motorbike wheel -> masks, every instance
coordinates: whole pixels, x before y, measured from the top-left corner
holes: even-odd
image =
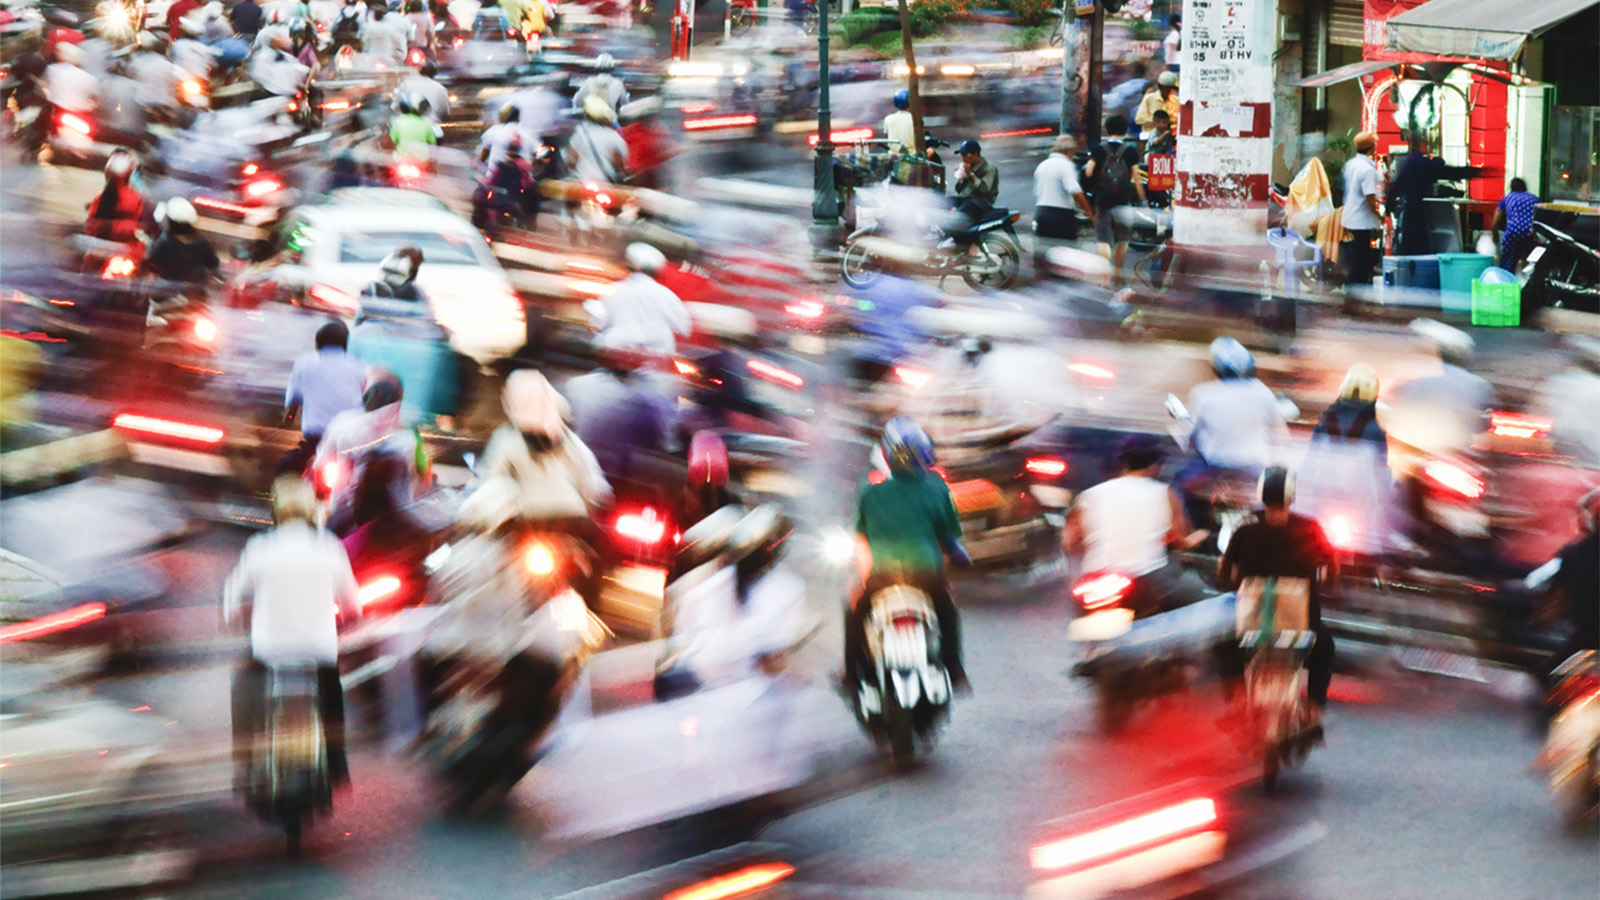
[[[841,275],[846,284],[853,288],[864,289],[877,282],[882,275],[871,252],[858,241],[852,241],[846,245],[841,255]]]
[[[978,264],[969,259],[962,267],[961,274],[966,283],[975,290],[1004,290],[1014,286],[1020,267],[1020,251],[1016,244],[1002,236],[992,234],[980,239],[978,246],[984,259],[981,270],[973,267]]]
[[[896,770],[906,771],[912,768],[915,762],[915,736],[911,711],[904,709],[900,704],[898,696],[893,688],[883,690],[883,720],[889,739],[891,761]]]

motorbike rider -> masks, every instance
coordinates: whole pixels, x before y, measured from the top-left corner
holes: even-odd
[[[1287,425],[1273,392],[1254,377],[1255,361],[1249,351],[1233,337],[1219,337],[1210,344],[1210,361],[1217,380],[1197,384],[1189,393],[1188,404],[1193,426],[1190,442],[1194,455],[1174,479],[1174,485],[1185,499],[1191,520],[1198,523],[1210,520],[1203,498],[1195,496],[1203,478],[1233,474],[1253,481],[1270,460],[1273,442],[1287,434]]]
[[[422,0],[407,0],[405,7],[406,21],[409,25],[411,45],[424,51],[428,60],[423,66],[431,66],[431,59],[437,50],[436,21],[433,14]]]
[[[1320,720],[1327,703],[1334,662],[1334,641],[1321,620],[1321,588],[1335,581],[1338,561],[1321,526],[1313,519],[1289,511],[1295,497],[1296,476],[1286,468],[1273,466],[1264,469],[1258,487],[1261,510],[1257,517],[1241,526],[1233,535],[1219,563],[1218,586],[1227,589],[1239,588],[1248,578],[1303,579],[1310,583],[1308,594],[1309,609],[1304,619],[1316,636],[1307,659],[1308,695],[1313,704],[1314,730],[1320,729]],[[1231,693],[1236,686],[1246,662],[1238,652],[1222,653],[1225,684]],[[1230,651],[1237,651],[1237,645],[1229,644]],[[1279,593],[1280,602],[1288,595]]]
[[[157,32],[145,31],[139,37],[139,50],[125,60],[123,70],[127,77],[137,83],[142,89],[141,103],[152,109],[168,111],[176,107],[178,100],[179,85],[185,74],[184,70],[167,57],[164,39]]]
[[[885,427],[879,447],[890,470],[887,480],[862,487],[855,527],[863,585],[847,615],[845,631],[845,674],[848,685],[869,684],[875,679],[867,656],[865,627],[875,593],[899,582],[921,589],[930,597],[938,620],[942,661],[957,691],[971,691],[962,661],[958,613],[950,595],[945,570],[945,557],[960,568],[971,564],[961,540],[962,528],[947,484],[931,469],[934,461],[933,444],[919,426],[907,416],[893,418]]]
[[[175,197],[158,206],[157,217],[163,223],[162,232],[150,245],[145,255],[143,266],[145,272],[163,280],[188,284],[192,291],[200,288],[219,272],[220,262],[211,243],[194,229],[199,217],[190,201],[179,197]]]
[[[1203,599],[1206,587],[1193,573],[1185,570],[1167,555],[1170,547],[1189,547],[1195,543],[1177,493],[1158,479],[1164,453],[1156,437],[1137,433],[1124,439],[1117,450],[1120,475],[1082,492],[1069,513],[1063,533],[1063,548],[1069,552],[1081,552],[1083,573],[1114,572],[1134,580],[1125,605],[1140,619]]]
[[[409,94],[420,97],[426,104],[423,114],[432,122],[438,123],[448,118],[450,111],[450,95],[448,89],[436,80],[437,68],[433,62],[427,61],[414,73],[407,75],[394,90],[397,97]]]
[[[595,60],[596,73],[584,80],[573,97],[572,104],[575,109],[583,110],[589,97],[598,96],[605,100],[608,108],[614,111],[620,111],[631,99],[624,82],[613,73],[616,64],[614,57],[609,53],[601,53]]]
[[[291,51],[298,62],[309,70],[309,77],[314,78],[320,69],[320,63],[317,52],[318,38],[314,24],[309,19],[297,17],[290,22],[289,31],[291,39]]]
[[[1464,368],[1472,358],[1475,345],[1471,337],[1458,329],[1430,319],[1420,319],[1411,323],[1412,329],[1425,338],[1438,357],[1441,368],[1437,374],[1399,384],[1390,398],[1386,421],[1391,438],[1410,447],[1429,453],[1459,452],[1469,448],[1475,435],[1484,431],[1484,420],[1495,399],[1495,391],[1488,381]]]
[[[89,204],[85,233],[93,237],[127,244],[137,242],[143,233],[155,233],[152,210],[142,193],[132,184],[138,169],[138,159],[129,151],[119,147],[110,154],[105,167],[106,183],[100,194]]]
[[[480,469],[485,478],[507,477],[518,487],[518,516],[525,520],[568,524],[580,536],[589,537],[591,515],[611,502],[611,487],[594,452],[576,429],[568,426],[569,404],[542,374],[532,369],[521,369],[507,377],[501,397],[507,421],[495,428],[485,447]]]
[[[616,184],[623,181],[627,172],[626,166],[628,149],[625,141],[617,130],[615,113],[603,97],[596,94],[584,100],[583,110],[584,120],[578,124],[569,140],[566,153],[568,168],[577,180],[587,183]]]
[[[616,284],[616,290],[601,303],[587,307],[599,332],[597,342],[604,348],[630,348],[652,355],[667,356],[675,352],[678,338],[690,336],[693,326],[687,308],[679,297],[654,277],[668,264],[665,255],[651,244],[635,242],[625,248],[625,263],[633,272]]]
[[[358,409],[362,406],[367,373],[367,365],[346,353],[349,337],[348,327],[336,319],[321,326],[316,333],[315,349],[298,357],[293,365],[285,395],[285,420],[299,414],[302,441],[285,459],[280,471],[301,471],[310,460],[329,423],[337,414]]]
[[[672,450],[673,411],[642,369],[650,357],[627,347],[609,347],[600,351],[601,368],[567,381],[566,392],[571,402],[573,428],[598,459],[598,464],[613,483],[656,485],[677,481],[660,476],[659,457]]]
[[[891,150],[906,152],[914,150],[916,146],[913,117],[909,111],[909,92],[903,88],[893,95],[894,112],[885,117],[883,125],[885,135]]]
[[[367,295],[426,304],[426,296],[416,279],[424,259],[421,249],[413,245],[407,245],[396,249],[381,262],[379,268],[379,279],[368,286],[363,293]]]
[[[520,109],[516,104],[506,103],[498,110],[496,123],[486,128],[481,136],[476,157],[486,175],[492,174],[509,152],[514,138],[519,154],[526,157],[525,146],[520,133]]]
[[[392,121],[388,132],[396,156],[425,160],[431,155],[432,149],[442,139],[442,131],[437,123],[427,118],[428,101],[417,92],[400,93],[396,101],[398,113]]]
[[[313,665],[317,668],[319,712],[324,731],[330,779],[335,786],[349,783],[344,737],[343,697],[338,668],[338,627],[341,620],[347,624],[361,615],[358,586],[343,545],[318,526],[318,505],[311,487],[296,475],[278,477],[273,490],[274,529],[249,538],[223,589],[223,622],[248,628],[250,639],[249,657],[234,678],[232,706],[237,786],[242,790],[247,786],[252,748],[265,727],[265,690],[269,667]]]
[[[557,662],[529,647],[527,621],[533,612],[526,577],[519,562],[521,534],[526,524],[521,518],[520,489],[512,479],[502,476],[490,478],[463,501],[456,524],[467,535],[453,543],[448,557],[434,575],[430,590],[436,597],[440,611],[417,658],[419,679],[426,691],[426,707],[431,713],[441,698],[437,695],[451,668],[463,664],[493,665],[498,675],[499,701],[489,718],[489,732],[507,755],[532,749],[525,746],[554,715],[554,690],[563,674]]]
[[[385,487],[396,497],[388,506],[405,508],[429,465],[419,432],[401,426],[403,390],[400,380],[387,371],[373,370],[369,374],[361,408],[335,414],[329,421],[316,448],[314,467],[317,479],[329,493],[329,524],[337,533],[347,534],[367,521],[361,513],[371,510],[375,504],[366,504],[366,509],[356,509],[356,488],[363,484],[366,463],[381,456],[401,465],[382,467],[380,474],[388,477]],[[375,495],[367,491],[365,498],[371,500]]]
[[[1600,595],[1600,488],[1587,492],[1577,503],[1579,535],[1558,552],[1559,568],[1550,583],[1551,609],[1558,610],[1571,630],[1536,671],[1546,689],[1554,688],[1553,679],[1555,670],[1574,654],[1586,649],[1600,651],[1600,605],[1595,601]]]
[[[342,48],[347,46],[358,49],[369,17],[368,6],[361,0],[344,0],[343,5],[336,14],[329,30],[331,39],[330,56],[337,55]]]
[[[370,18],[367,22],[362,34],[362,49],[364,53],[385,64],[398,64],[404,59],[407,47],[407,40],[398,23],[400,17],[389,17],[386,6],[378,5],[371,7]]]
[[[85,61],[84,51],[77,45],[66,43],[56,44],[55,55],[56,60],[45,69],[43,80],[44,95],[52,108],[87,116],[95,109],[100,84],[95,76],[83,68]]]
[[[675,648],[674,659],[655,679],[655,695],[658,700],[674,699],[700,688],[750,677],[759,673],[775,674],[783,670],[786,653],[799,643],[806,588],[803,579],[780,562],[791,527],[774,504],[766,504],[740,517],[730,529],[722,524],[737,507],[726,507],[701,524],[701,530],[726,531],[725,550],[703,579],[690,572],[691,586],[675,585],[670,645]],[[696,533],[690,543],[697,547],[706,542]]]
[[[726,445],[721,436],[713,431],[698,431],[690,438],[688,456],[688,487],[681,519],[686,531],[718,510],[735,503],[729,487],[730,462]]]
[[[955,150],[961,161],[955,172],[954,192],[957,210],[975,222],[993,208],[998,198],[998,186],[999,170],[994,164],[982,156],[981,147],[976,140],[966,139]]]
[[[300,63],[292,52],[292,39],[286,27],[281,31],[263,30],[261,34],[266,40],[265,46],[255,52],[250,64],[250,78],[266,93],[277,97],[292,98],[306,85],[312,71],[308,67]]]
[[[264,16],[261,6],[254,0],[237,0],[229,11],[228,16],[235,33],[248,40],[253,40],[261,29],[264,20]]]
[[[1386,545],[1392,481],[1388,467],[1388,438],[1377,418],[1378,377],[1370,365],[1357,363],[1348,370],[1340,386],[1338,398],[1319,418],[1297,477],[1302,508],[1323,523],[1333,522],[1332,515],[1343,519],[1346,527],[1359,520],[1364,534],[1378,539],[1368,548],[1381,552]]]

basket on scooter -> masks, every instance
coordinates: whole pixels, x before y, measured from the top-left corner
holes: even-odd
[[[457,359],[444,332],[433,320],[425,305],[367,294],[363,296],[361,316],[350,337],[349,353],[367,364],[386,369],[396,375],[403,385],[402,420],[407,425],[429,422],[441,415],[455,415],[459,407],[460,393]]]

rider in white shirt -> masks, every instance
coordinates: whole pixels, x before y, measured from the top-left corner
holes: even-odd
[[[630,348],[657,355],[669,355],[675,351],[677,338],[689,336],[693,327],[687,308],[679,297],[652,276],[666,264],[666,258],[659,250],[647,244],[633,243],[626,250],[626,260],[633,273],[618,283],[615,291],[599,305],[590,309],[596,315],[600,346],[608,348]]]

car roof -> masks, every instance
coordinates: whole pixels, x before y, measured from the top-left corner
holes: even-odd
[[[301,207],[296,211],[324,227],[357,227],[371,229],[378,222],[397,231],[424,231],[442,230],[477,233],[469,221],[452,211],[445,203],[430,195],[417,191],[388,188],[359,187],[333,190],[322,202]]]

